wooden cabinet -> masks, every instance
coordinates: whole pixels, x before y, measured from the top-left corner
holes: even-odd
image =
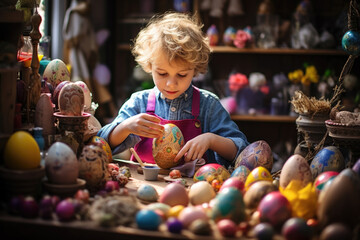
[[[333,69],[336,75],[339,76],[348,56],[340,49],[339,36],[341,40],[342,32],[335,36],[337,43],[333,49],[312,49],[272,48],[268,49],[252,48],[240,49],[222,45],[213,47],[213,51],[209,65],[211,72],[211,81],[216,89],[217,81],[226,81],[230,73],[235,70],[247,75],[253,72],[262,72],[270,82],[274,75],[282,72],[286,74],[304,66],[304,62],[315,65],[320,75],[328,68]],[[134,88],[134,83],[130,80],[135,63],[130,51],[131,38],[132,40],[141,28],[145,26],[152,15],[174,9],[172,0],[147,1],[135,0],[129,1],[115,1],[116,20],[115,29],[116,34],[115,69],[115,80],[113,84],[113,90],[119,106],[129,97]],[[296,145],[296,132],[295,117],[287,116],[274,116],[264,115],[254,116],[232,115],[232,119],[238,124],[251,141],[262,139],[267,140],[272,147],[278,142],[288,140]],[[261,0],[242,0],[244,14],[237,16],[226,16],[229,1],[225,1],[223,9],[224,18],[214,18],[200,8],[202,1],[196,0],[191,2],[191,12],[197,12],[204,25],[205,32],[211,24],[216,24],[220,33],[219,38],[222,38],[222,34],[227,26],[232,26],[238,29],[256,25],[256,14]],[[315,28],[325,27],[335,32],[335,22],[339,22],[343,13],[346,13],[348,1],[338,0],[321,0],[313,2]],[[292,15],[300,1],[272,0],[276,13],[282,21],[292,21]],[[144,5],[145,1],[149,5]],[[145,8],[150,6],[150,10]]]

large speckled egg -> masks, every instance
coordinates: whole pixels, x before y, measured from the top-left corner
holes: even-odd
[[[141,200],[148,202],[156,202],[158,199],[158,193],[155,188],[151,185],[147,184],[142,184],[137,190],[137,195],[135,196]]]
[[[174,159],[180,150],[184,145],[184,138],[182,133],[180,129],[174,124],[164,124],[164,131],[162,136],[153,140],[152,151],[153,156],[155,161],[160,168],[167,169],[175,166],[179,164],[178,162],[174,162]]]
[[[260,221],[270,223],[276,230],[280,230],[283,225],[292,215],[292,211],[291,206],[289,202],[286,197],[282,195],[279,191],[274,191],[265,195],[259,204],[258,209],[260,216]]]
[[[300,155],[296,154],[295,154],[288,158],[283,167],[281,171],[280,177],[279,184],[280,187],[285,188],[289,184],[291,180],[298,180],[302,182],[302,188],[306,186],[309,182],[313,182],[313,180],[311,172],[310,167],[305,158]]]
[[[63,81],[70,81],[70,73],[67,68],[65,63],[62,60],[58,59],[54,59],[50,61],[50,62],[46,67],[43,74],[43,78],[46,82],[50,83],[53,87],[55,89],[58,84]]]
[[[320,150],[315,156],[312,161],[310,165],[310,169],[312,174],[313,179],[314,179],[321,173],[327,171],[334,171],[339,172],[345,168],[345,163],[344,158],[342,154],[338,148],[334,146],[327,146]]]
[[[59,94],[61,90],[66,84],[71,83],[70,81],[63,81],[59,83],[56,87],[53,93],[52,98],[52,100],[51,98],[53,104],[55,104],[56,108],[58,108],[58,104]]]
[[[64,86],[61,90],[59,94],[58,104],[61,114],[69,116],[81,116],[83,112],[84,108],[84,94],[82,88],[77,85],[74,83],[69,83]]]
[[[56,184],[75,184],[79,175],[79,167],[78,160],[75,154],[71,148],[67,144],[60,142],[54,142],[48,150],[47,155],[45,159],[45,165],[46,175],[49,181],[50,182]]]
[[[189,202],[189,198],[188,193],[184,186],[182,184],[174,182],[167,185],[164,189],[159,198],[159,202],[162,203],[169,205],[171,207],[178,205],[180,205],[187,206]]]
[[[108,159],[109,164],[111,161],[112,163],[113,158],[112,160],[112,153],[111,148],[107,141],[103,138],[98,136],[93,136],[90,140],[91,143],[99,143],[102,147],[105,152],[106,152]]]
[[[241,193],[237,188],[229,187],[218,193],[216,197],[212,201],[212,207],[209,214],[213,220],[217,222],[222,219],[230,219],[236,223],[243,221],[245,217],[245,206],[243,201],[243,197]]]
[[[251,171],[246,180],[245,185],[245,190],[248,190],[250,186],[256,182],[261,181],[267,181],[272,182],[273,180],[273,179],[270,173],[266,168],[262,167],[256,167],[255,169]]]
[[[202,166],[196,171],[193,177],[194,182],[203,181],[207,181],[210,183],[215,179],[219,181],[221,183],[230,177],[230,173],[225,169],[225,167],[219,164],[214,163],[210,163]]]
[[[200,181],[195,183],[190,187],[189,194],[190,201],[192,205],[199,205],[205,203],[207,203],[216,196],[216,194],[210,183],[209,183],[206,181]]]
[[[333,180],[339,173],[334,171],[327,171],[320,173],[316,178],[314,182],[314,187],[315,187],[317,192],[320,193],[324,188],[324,187],[328,182]]]
[[[342,223],[352,228],[358,224],[360,220],[360,178],[354,171],[349,168],[346,168],[337,176],[332,180],[331,184],[324,189],[321,193],[321,197],[318,198],[318,202],[317,215],[321,229],[328,225],[332,223]]]
[[[278,187],[273,184],[272,182],[268,181],[258,181],[260,182],[256,182],[250,186],[248,190],[245,192],[244,197],[244,201],[246,208],[250,210],[250,212],[252,212],[256,210],[260,202],[265,195],[269,193],[274,191],[278,191]]]
[[[84,95],[84,110],[86,111],[90,111],[91,107],[92,97],[91,98],[91,93],[88,87],[85,82],[81,81],[75,81],[77,82],[73,82],[82,88]]]
[[[240,154],[236,160],[235,164],[235,168],[240,167],[238,166],[243,165],[247,167],[250,171],[259,166],[265,167],[269,171],[271,171],[273,164],[273,158],[272,151],[270,147],[267,142],[263,140],[259,140],[259,141],[254,142],[247,146]]]
[[[17,170],[21,170],[34,169],[40,167],[41,156],[39,147],[33,136],[29,133],[24,131],[18,131],[13,133],[10,137],[6,143],[4,151],[4,163],[6,168]]]
[[[245,184],[246,179],[248,175],[249,175],[251,171],[245,166],[243,165],[241,165],[235,169],[231,174],[231,177],[235,177],[238,178]]]
[[[108,160],[107,159],[107,155],[104,150],[100,147],[95,145],[86,145],[82,150],[82,152],[79,158],[79,177],[86,180],[86,185],[90,191],[94,191],[98,190],[103,187],[106,182],[110,177],[109,173],[107,169]]]

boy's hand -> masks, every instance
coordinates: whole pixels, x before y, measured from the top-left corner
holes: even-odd
[[[152,138],[156,138],[161,136],[164,130],[164,129],[163,125],[160,125],[160,119],[154,116],[145,113],[141,113],[127,119],[126,121],[126,125],[130,133],[143,137]]]
[[[211,134],[207,133],[204,133],[194,138],[187,142],[179,152],[175,158],[174,160],[175,162],[179,161],[184,155],[184,158],[185,162],[191,161],[202,158],[206,151],[210,148],[211,138]]]

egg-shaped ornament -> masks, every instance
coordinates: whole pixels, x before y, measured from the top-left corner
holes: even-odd
[[[86,112],[90,112],[91,108],[92,98],[91,93],[88,87],[85,82],[81,81],[75,81],[77,82],[73,82],[82,88],[84,95],[84,111]]]
[[[40,167],[41,156],[39,147],[36,141],[33,136],[29,133],[24,131],[17,131],[13,133],[7,141],[4,150],[4,163],[5,167],[10,169],[17,170],[23,170],[34,169]]]
[[[174,124],[165,124],[163,134],[161,137],[153,139],[152,150],[152,155],[153,153],[154,160],[159,167],[164,169],[168,169],[173,167],[179,164],[179,162],[173,162],[176,156],[180,150],[185,144],[183,135],[180,129]]]
[[[47,155],[45,159],[45,167],[46,175],[50,183],[57,184],[64,184],[62,185],[71,184],[76,184],[79,173],[79,166],[77,158],[75,154],[71,148],[66,144],[62,142],[54,142],[48,150]]]
[[[342,42],[342,47],[348,54],[353,55],[359,55],[360,51],[360,34],[358,31],[350,30],[343,35]]]
[[[58,109],[59,108],[58,103],[59,95],[62,88],[67,84],[72,83],[69,81],[63,81],[59,83],[54,90],[53,94],[51,99],[53,104],[55,104],[55,107]]]
[[[251,172],[246,166],[242,165],[241,165],[235,169],[231,174],[231,177],[235,177],[240,179],[244,184],[245,182],[247,177],[250,173]]]
[[[46,67],[43,74],[43,78],[46,82],[50,83],[53,87],[54,90],[58,84],[63,81],[70,81],[70,73],[65,63],[60,59],[54,59],[50,61],[50,62]]]
[[[306,186],[309,182],[313,182],[313,180],[311,172],[310,167],[306,159],[300,155],[296,154],[295,154],[288,158],[287,160],[283,166],[283,167],[280,174],[279,186],[285,189],[288,184],[289,184],[291,180],[298,180],[302,182],[301,186],[302,188]]]
[[[225,30],[223,37],[223,41],[225,45],[230,46],[234,46],[234,44],[233,43],[236,36],[236,29],[234,27],[230,26]]]
[[[245,219],[245,206],[243,201],[243,197],[241,193],[238,189],[231,187],[225,189],[218,193],[214,200],[212,200],[212,207],[210,211],[210,217],[216,222],[222,219],[230,219],[237,224]]]
[[[187,206],[189,202],[189,197],[187,191],[183,185],[179,183],[175,182],[168,184],[164,189],[159,198],[159,202],[162,203],[169,205],[171,207],[178,205]]]
[[[79,177],[86,180],[86,184],[87,188],[91,191],[96,191],[102,188],[106,182],[106,181],[110,179],[110,175],[107,169],[108,160],[107,155],[104,150],[100,147],[95,145],[90,144],[85,146],[82,150],[82,152],[79,158]]]
[[[272,151],[269,145],[266,141],[262,140],[261,140],[254,142],[249,145],[241,152],[236,160],[235,165],[236,168],[242,165],[246,166],[250,171],[259,166],[265,167],[268,171],[272,171],[273,162],[273,158]]]
[[[102,149],[106,152],[108,159],[108,161],[109,163],[113,161],[112,157],[112,153],[111,148],[107,141],[103,138],[99,136],[93,136],[90,140],[91,143],[97,143],[101,145]]]
[[[207,203],[216,196],[216,194],[210,183],[209,183],[206,181],[200,181],[191,185],[189,192],[189,198],[192,205],[199,205],[205,203]]]
[[[260,202],[265,195],[269,193],[274,191],[278,191],[278,187],[273,184],[272,182],[268,181],[258,181],[251,185],[244,195],[244,200],[245,206],[249,211],[250,212],[254,212],[257,208]]]
[[[315,187],[317,192],[319,193],[323,190],[325,186],[328,182],[333,180],[339,173],[334,171],[327,171],[320,173],[316,178],[314,182],[314,187]]]
[[[212,24],[214,25],[211,25],[208,29],[206,33],[209,40],[209,42],[210,46],[214,46],[218,45],[219,39],[219,35],[216,25]]]
[[[342,154],[338,148],[334,146],[329,146],[322,148],[315,156],[310,165],[310,167],[313,179],[314,179],[320,174],[327,171],[334,171],[338,172],[342,171],[345,167],[345,162],[344,158]]]
[[[69,116],[82,116],[83,110],[84,112],[84,93],[81,87],[74,83],[69,83],[64,86],[61,90],[59,94],[58,104],[61,114]]]
[[[262,167],[256,167],[255,169],[251,171],[246,180],[245,185],[245,190],[248,190],[250,186],[256,182],[261,181],[267,181],[272,182],[273,180],[272,176],[268,170],[266,168]]]
[[[195,182],[202,181],[207,181],[211,184],[213,180],[218,180],[221,184],[227,179],[231,176],[228,170],[223,166],[219,164],[215,163],[209,163],[211,164],[206,164],[199,168],[195,173],[193,177],[193,181]]]

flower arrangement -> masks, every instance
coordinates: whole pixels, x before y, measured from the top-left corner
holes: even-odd
[[[309,86],[312,83],[318,83],[320,78],[318,74],[317,70],[314,65],[303,64],[305,65],[305,75],[302,69],[298,69],[294,71],[289,73],[288,76],[289,80],[293,83],[300,83],[305,86]]]
[[[243,74],[239,73],[233,73],[232,75],[231,73],[228,80],[229,88],[231,91],[236,93],[237,92],[241,89],[250,84],[249,83],[247,76]]]

